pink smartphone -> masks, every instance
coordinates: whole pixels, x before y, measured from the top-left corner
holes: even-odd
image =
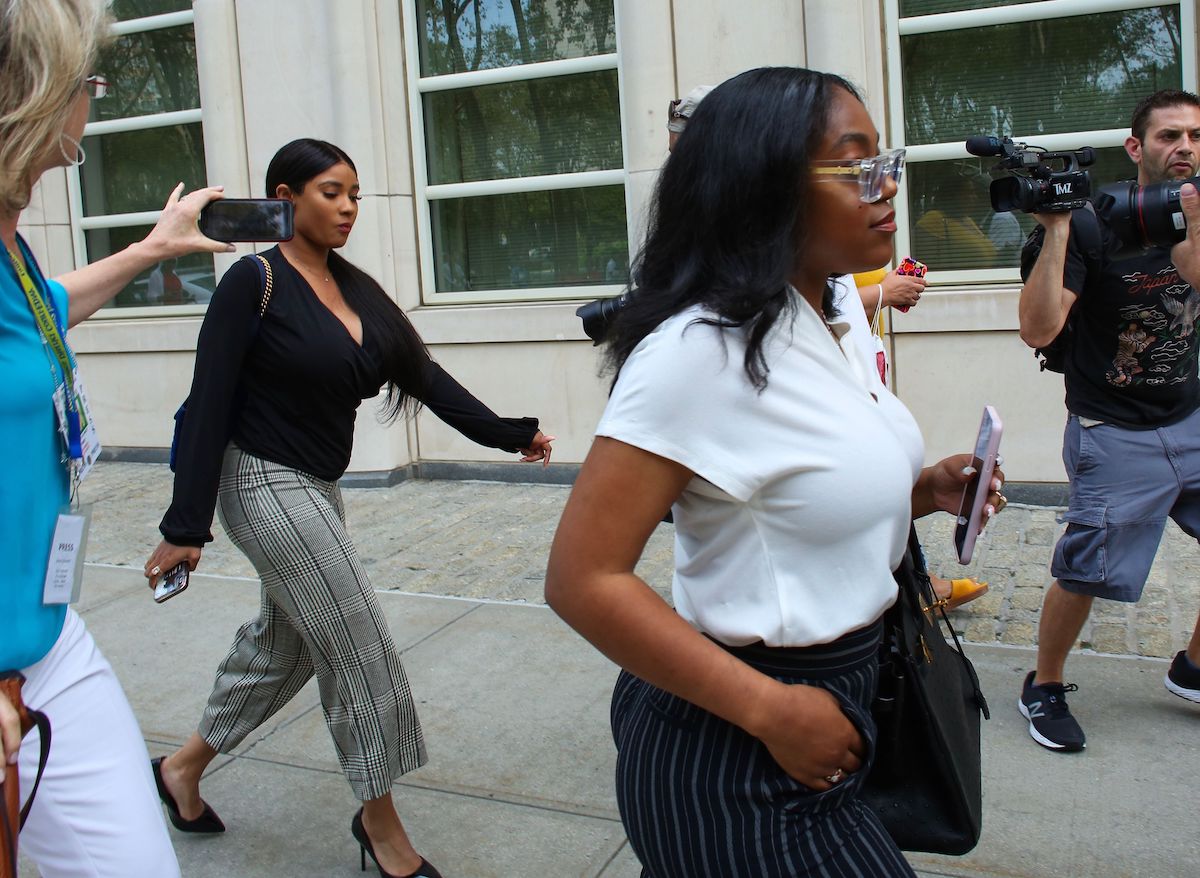
[[[925,264],[915,260],[910,256],[906,256],[897,267],[897,273],[903,275],[908,275],[923,278],[927,275],[927,267]],[[903,305],[896,308],[902,312],[908,312],[911,306]]]
[[[954,534],[954,542],[959,562],[964,565],[970,562],[977,537],[984,523],[982,518],[995,468],[998,449],[1003,430],[1002,422],[995,408],[987,404],[984,409],[976,442],[972,464],[976,471],[964,489]]]

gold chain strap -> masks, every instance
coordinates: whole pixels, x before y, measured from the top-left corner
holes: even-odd
[[[266,281],[259,315],[261,319],[265,314],[273,289],[273,277],[272,268],[268,260],[259,254],[254,255],[263,265],[265,272]]]

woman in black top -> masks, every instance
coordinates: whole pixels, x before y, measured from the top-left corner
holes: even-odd
[[[495,415],[431,360],[413,326],[374,280],[333,251],[345,244],[358,212],[359,184],[352,160],[335,145],[309,139],[291,142],[277,153],[267,171],[266,192],[294,203],[296,237],[266,252],[272,291],[263,316],[264,274],[249,256],[229,269],[213,296],[199,337],[194,378],[178,450],[173,501],[160,526],[164,539],[145,564],[150,585],[181,560],[195,570],[216,508],[231,539],[253,562],[263,584],[260,617],[242,626],[219,672],[198,730],[179,750],[153,765],[161,797],[176,828],[191,832],[221,832],[224,825],[199,795],[200,775],[218,752],[229,752],[316,674],[325,715],[344,771],[363,807],[352,820],[352,832],[385,875],[437,877],[438,873],[416,853],[393,806],[390,790],[394,778],[425,763],[425,749],[408,682],[369,581],[344,530],[344,513],[337,482],[350,460],[356,409],[387,383],[386,412],[393,419],[422,403],[474,442],[523,454],[522,461],[549,460],[551,441],[534,418],[506,419]]]

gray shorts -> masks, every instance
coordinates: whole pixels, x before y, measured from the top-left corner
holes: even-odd
[[[1193,538],[1200,537],[1200,410],[1170,426],[1141,431],[1105,424],[1084,427],[1073,414],[1068,420],[1064,435],[1063,458],[1070,485],[1070,505],[1063,518],[1068,527],[1056,545],[1050,571],[1066,591],[1126,602],[1138,601],[1153,562],[1168,516]]]

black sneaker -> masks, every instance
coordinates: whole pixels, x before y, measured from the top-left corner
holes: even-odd
[[[1164,679],[1164,684],[1168,690],[1179,696],[1196,703],[1200,703],[1200,670],[1189,661],[1185,651],[1180,651],[1175,657]]]
[[[1070,713],[1065,696],[1066,692],[1077,691],[1078,687],[1074,684],[1053,683],[1033,686],[1035,671],[1030,671],[1025,680],[1018,706],[1021,713],[1029,722],[1029,734],[1037,743],[1051,750],[1067,752],[1076,752],[1085,749],[1085,736],[1080,726]]]

